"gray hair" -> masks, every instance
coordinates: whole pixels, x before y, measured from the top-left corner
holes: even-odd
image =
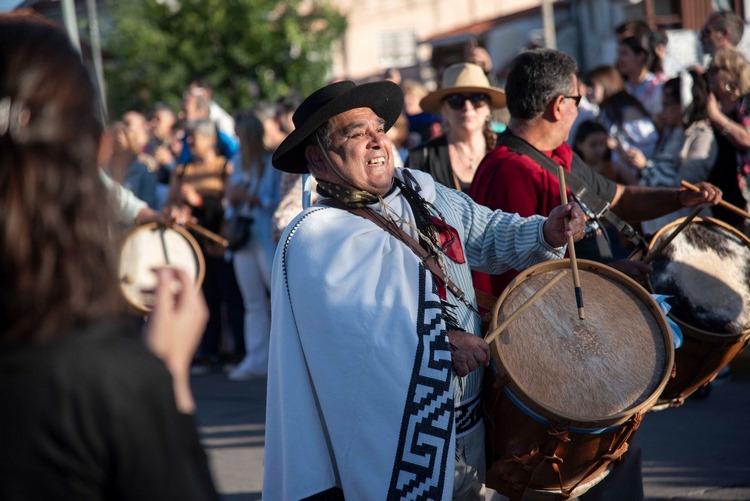
[[[252,108],[253,111],[259,119],[263,121],[267,120],[276,119],[276,105],[268,101],[258,101]]]
[[[744,33],[744,23],[741,18],[731,11],[717,11],[719,12],[714,12],[707,18],[706,26],[711,26],[713,30],[721,31],[725,31],[731,44],[736,47],[740,42]]]
[[[331,137],[331,133],[333,129],[330,120],[327,121],[317,128],[313,135],[311,135],[309,139],[309,143],[317,146],[319,145],[315,137],[316,136],[324,148],[328,149],[332,146],[333,142]]]
[[[187,129],[189,132],[196,133],[206,136],[212,137],[217,140],[217,128],[214,122],[209,119],[199,119],[193,121],[189,123]]]
[[[306,145],[312,145],[325,150],[330,149],[333,143],[331,136],[333,128],[330,120],[327,120],[314,131],[306,140]],[[312,164],[308,162],[308,167],[312,175],[316,177],[316,169]],[[323,150],[323,155],[327,156],[327,152]]]
[[[575,60],[566,54],[555,50],[547,49],[535,49],[520,53],[512,62],[505,88],[508,109],[511,117],[523,120],[529,120],[542,114],[548,103],[557,96],[566,95],[570,92],[573,77],[578,69]]]
[[[207,117],[210,116],[210,112],[211,100],[204,97],[200,96],[196,98],[195,105],[195,111]]]

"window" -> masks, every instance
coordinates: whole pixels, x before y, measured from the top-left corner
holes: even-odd
[[[716,10],[732,10],[741,17],[743,16],[743,0],[643,0],[643,7],[646,20],[652,28],[679,29],[685,29],[700,30],[711,11]]]
[[[412,31],[399,31],[395,32],[386,32],[381,34],[380,39],[380,65],[383,67],[400,67],[411,66],[417,63],[416,56],[416,37]]]

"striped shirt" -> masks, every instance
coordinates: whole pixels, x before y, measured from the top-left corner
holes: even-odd
[[[500,211],[493,211],[476,203],[464,193],[434,183],[435,198],[430,197],[432,179],[422,172],[410,171],[427,194],[426,199],[431,201],[448,223],[457,230],[463,246],[468,266],[448,260],[445,264],[445,272],[466,295],[469,301],[476,307],[476,302],[471,275],[472,269],[497,275],[510,269],[522,270],[545,260],[558,259],[564,257],[565,247],[554,249],[544,241],[543,225],[547,218],[539,216],[525,218]],[[484,371],[479,369],[462,378],[454,377],[454,391],[455,403],[457,407],[474,399],[481,393]],[[459,325],[469,332],[482,337],[480,317],[465,305],[449,295],[448,300],[457,305],[455,312]],[[403,229],[416,238],[414,230],[407,225],[401,225]]]

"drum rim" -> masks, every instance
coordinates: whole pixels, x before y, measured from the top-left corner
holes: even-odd
[[[591,419],[579,416],[565,415],[537,402],[526,393],[521,385],[514,380],[498,355],[492,357],[499,373],[507,377],[509,381],[507,387],[513,395],[535,412],[552,422],[564,423],[572,427],[588,429],[596,429],[620,425],[636,414],[645,412],[655,404],[670,379],[675,355],[670,330],[665,317],[658,305],[649,292],[634,280],[613,268],[598,262],[578,258],[578,269],[596,272],[615,279],[645,301],[647,307],[653,313],[661,332],[666,354],[664,368],[658,383],[650,395],[637,405],[627,410],[619,412],[611,416]],[[569,268],[568,259],[559,259],[539,263],[522,272],[510,282],[496,302],[495,308],[493,308],[490,331],[498,326],[497,318],[500,306],[514,288],[522,282],[540,273]],[[492,355],[499,353],[496,347],[500,340],[499,335],[490,345]]]
[[[134,234],[163,227],[175,231],[186,239],[192,249],[197,261],[197,275],[194,283],[199,286],[202,284],[205,277],[205,259],[198,242],[192,234],[183,227],[176,225],[167,225],[157,222],[149,222],[134,227],[127,231],[121,241],[119,248],[117,264],[118,268],[118,282],[120,265],[124,248],[124,243],[128,241]],[[134,301],[122,290],[122,286],[120,286],[121,293],[126,302],[140,312],[149,313],[152,309],[140,303]]]
[[[676,317],[670,312],[667,316],[678,324],[684,335],[688,337],[693,337],[717,344],[736,343],[750,338],[750,326],[739,333],[723,333],[708,331],[695,326]],[[732,226],[720,220],[710,217],[695,217],[693,222],[714,224],[726,230],[742,240],[749,249],[750,247],[750,238]],[[666,224],[654,234],[649,245],[649,252],[653,247],[658,238],[669,229],[680,224],[686,217],[681,218]],[[647,284],[649,292],[657,294],[654,290],[651,280],[650,274],[647,275]]]

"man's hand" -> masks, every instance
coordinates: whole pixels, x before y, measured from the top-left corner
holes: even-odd
[[[171,164],[175,162],[175,158],[171,151],[167,147],[163,146],[158,146],[154,151],[153,155],[157,162],[162,165],[166,165]]]
[[[180,188],[182,199],[190,205],[194,207],[200,207],[203,203],[203,198],[193,185],[183,183]]]
[[[648,161],[642,151],[636,148],[629,148],[621,152],[621,156],[631,165],[639,169],[643,169],[648,165]]]
[[[722,191],[717,187],[712,184],[705,182],[701,182],[696,185],[701,191],[695,191],[684,188],[679,191],[679,202],[684,207],[694,207],[702,204],[715,205],[719,203],[722,199]]]
[[[187,206],[183,205],[173,206],[165,210],[170,221],[174,223],[182,226],[186,225],[191,222],[193,223],[197,223],[197,219],[192,215],[191,209]]]
[[[567,243],[568,237],[572,236],[575,242],[581,240],[585,233],[585,216],[583,212],[576,203],[570,203],[563,206],[555,207],[550,213],[547,220],[544,224],[543,229],[544,238],[548,244],[555,248],[560,247]],[[566,224],[565,219],[569,217],[570,221]]]
[[[608,264],[609,266],[624,274],[642,284],[645,284],[647,279],[648,274],[652,271],[652,267],[643,261],[631,259],[623,259]]]
[[[148,223],[155,222],[162,224],[165,224],[164,218],[163,214],[154,210],[147,206],[145,206],[139,210],[135,217],[134,221],[136,225],[140,225]]]
[[[481,338],[470,333],[462,331],[450,331],[447,333],[452,349],[452,358],[454,371],[457,375],[462,377],[476,369],[481,365],[488,366],[490,361],[490,352],[489,345]]]

